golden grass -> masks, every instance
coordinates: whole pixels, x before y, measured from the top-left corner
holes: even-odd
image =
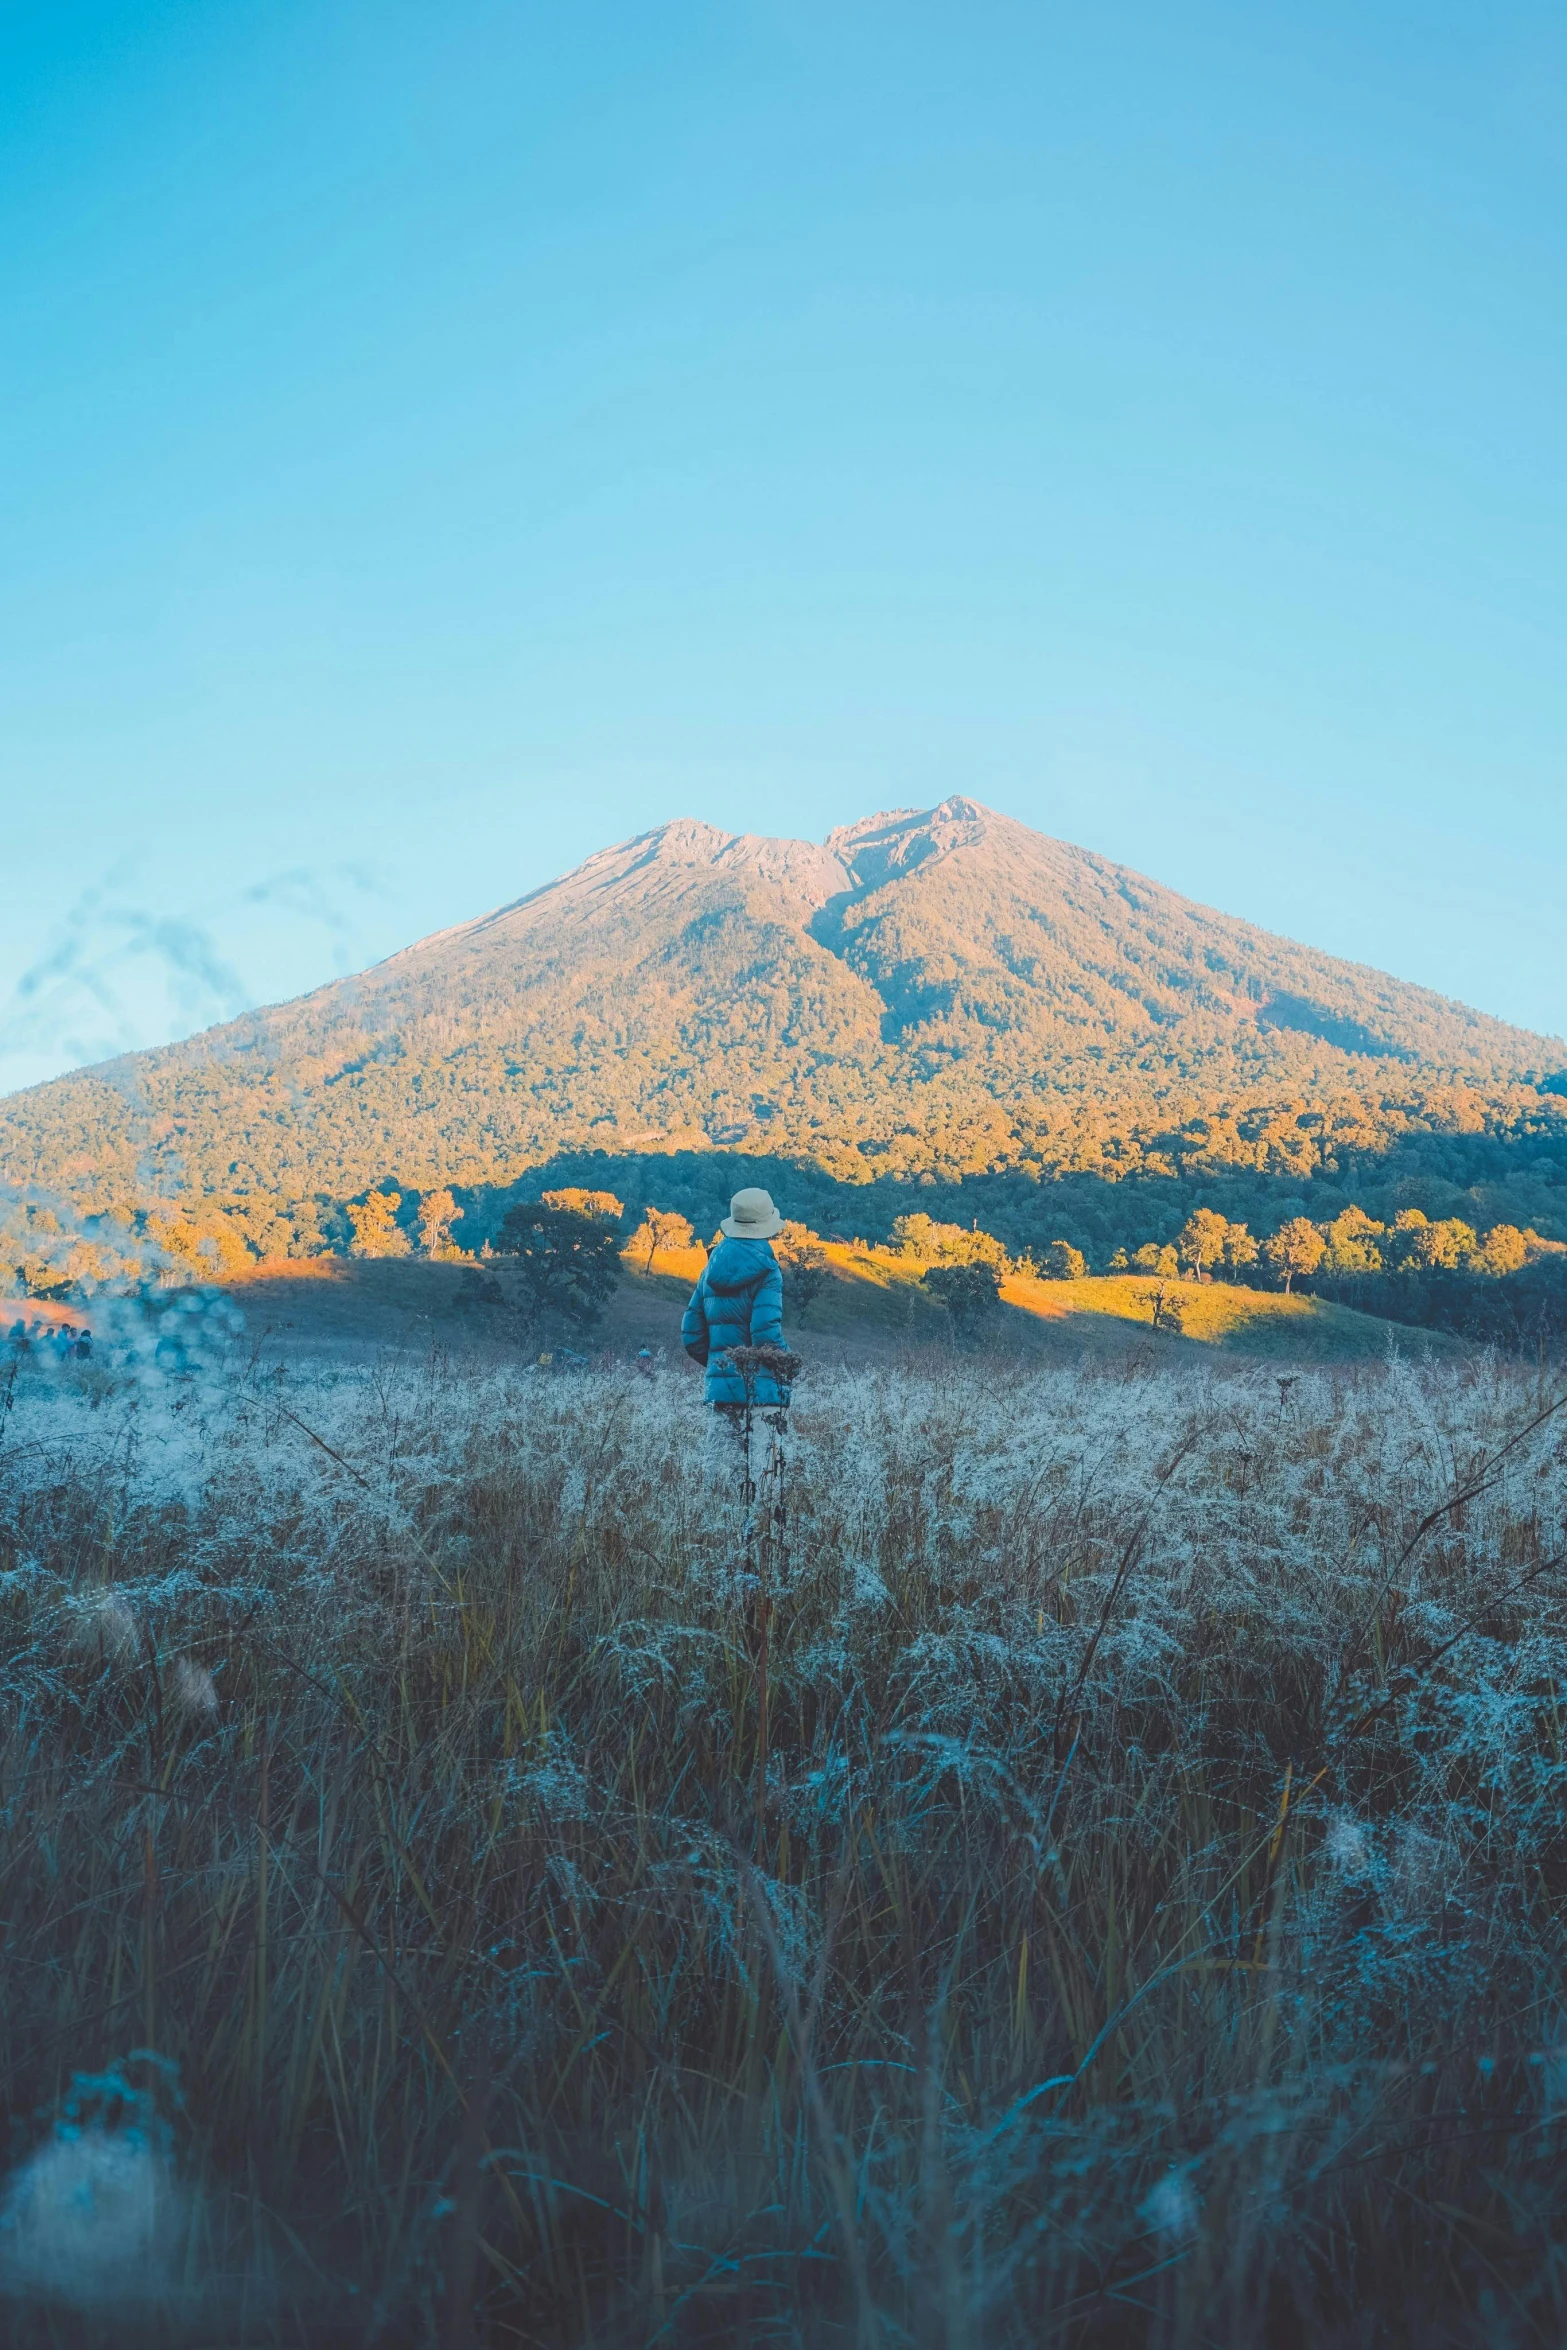
[[[1216,1283],[1174,1282],[1124,1274],[1063,1283],[1016,1275],[1003,1284],[1003,1301],[1042,1320],[1071,1326],[1092,1317],[1152,1330],[1155,1301],[1161,1291],[1180,1308],[1182,1339],[1193,1344],[1235,1352],[1318,1361],[1382,1358],[1395,1343],[1406,1351],[1449,1356],[1463,1352],[1460,1342],[1443,1334],[1408,1331],[1382,1320],[1311,1296],[1264,1292]]]
[[[324,1252],[310,1257],[272,1256],[258,1259],[225,1275],[225,1285],[239,1287],[276,1282],[291,1283],[309,1281],[352,1281],[356,1267],[355,1262]]]
[[[622,1250],[621,1262],[626,1274],[639,1279],[656,1277],[677,1282],[688,1292],[699,1280],[707,1262],[707,1252],[699,1246],[679,1249],[662,1248],[655,1251],[650,1264],[645,1250]]]

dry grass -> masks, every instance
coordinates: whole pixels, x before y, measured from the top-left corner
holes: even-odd
[[[1562,1692],[1567,1661],[1564,1420],[1536,1382],[1489,1364],[1337,1374],[836,1373],[801,1389],[786,1560],[769,1559],[700,1481],[697,1420],[680,1381],[421,1372],[255,1381],[71,1374],[17,1395],[1,1451],[0,2048],[15,2164],[0,2235],[13,2341],[540,2344],[1559,2343],[1564,2327]]]

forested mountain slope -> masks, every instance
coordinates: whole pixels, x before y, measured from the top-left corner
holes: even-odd
[[[1527,1114],[1564,1048],[1414,986],[1275,937],[960,797],[930,812],[875,816],[815,844],[739,836],[680,821],[598,854],[564,878],[482,919],[424,941],[361,975],[175,1045],[82,1071],[0,1102],[0,1178],[55,1188],[89,1211],[134,1206],[161,1192],[236,1203],[256,1222],[382,1185],[496,1184],[567,1150],[738,1149],[808,1159],[840,1179],[998,1171],[1172,1172],[1171,1150],[1221,1166],[1262,1165],[1293,1149],[1315,1161],[1424,1121],[1470,1128]]]

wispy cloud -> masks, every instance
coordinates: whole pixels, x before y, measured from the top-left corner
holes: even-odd
[[[295,867],[255,884],[242,893],[242,904],[276,907],[322,925],[333,939],[334,964],[340,976],[354,967],[360,925],[345,904],[343,890],[352,889],[370,897],[382,894],[382,882],[373,867],[359,863],[338,864],[326,878],[310,867]]]
[[[150,966],[163,986],[177,1020],[186,1025],[232,1016],[250,1001],[243,978],[222,955],[207,928],[189,918],[151,911],[120,898],[114,876],[85,890],[65,914],[49,947],[22,973],[0,1023],[0,1062],[25,1053],[65,1054],[75,1061],[103,1058],[138,1042],[125,997],[136,966]]]
[[[61,916],[47,945],[16,980],[9,1001],[0,1003],[0,1085],[27,1081],[14,1073],[19,1063],[46,1064],[59,1068],[97,1062],[234,1017],[254,1005],[259,994],[223,941],[223,932],[254,931],[253,908],[326,932],[335,973],[344,975],[362,958],[356,901],[381,893],[374,869],[353,863],[321,873],[308,866],[294,866],[250,884],[199,920],[187,911],[140,903],[133,870],[122,864],[87,887]]]

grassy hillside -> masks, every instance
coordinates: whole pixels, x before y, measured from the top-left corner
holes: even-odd
[[[1312,1298],[1122,1277],[1063,1283],[1013,1276],[1002,1286],[1003,1307],[980,1340],[981,1351],[1034,1359],[1117,1358],[1138,1351],[1194,1364],[1213,1355],[1315,1362],[1381,1360],[1394,1340],[1409,1352],[1456,1353],[1458,1341],[1433,1333],[1393,1332],[1387,1322]],[[466,1307],[463,1267],[410,1260],[354,1261],[326,1258],[307,1265],[277,1259],[230,1287],[254,1342],[269,1350],[359,1353],[381,1347],[515,1353],[504,1317]],[[951,1320],[919,1287],[920,1266],[892,1251],[828,1245],[830,1280],[803,1316],[785,1307],[790,1339],[808,1360],[840,1362],[954,1348]],[[704,1261],[701,1251],[658,1251],[651,1268],[625,1263],[619,1290],[590,1337],[565,1337],[578,1350],[633,1354],[644,1346],[677,1354],[681,1313]],[[1181,1336],[1153,1328],[1153,1305],[1161,1286],[1180,1299],[1186,1318]],[[561,1343],[559,1334],[540,1333],[531,1350]]]
[[[1386,1321],[1310,1297],[1266,1293],[1214,1284],[1168,1283],[1128,1275],[1061,1282],[1013,1274],[1002,1283],[1002,1313],[981,1343],[1030,1351],[1116,1353],[1147,1340],[1175,1353],[1216,1352],[1312,1361],[1353,1361],[1386,1356],[1392,1334]],[[916,1292],[923,1267],[893,1252],[828,1247],[826,1253],[838,1279],[797,1325],[803,1344],[807,1330],[846,1335],[863,1326],[949,1343],[950,1319]],[[1183,1316],[1179,1335],[1154,1327],[1155,1300],[1162,1294],[1177,1304]],[[1453,1351],[1455,1341],[1438,1337],[1436,1351]]]
[[[1162,1289],[1167,1300],[1173,1298],[1183,1315],[1179,1344],[1230,1353],[1314,1361],[1348,1361],[1384,1357],[1391,1343],[1422,1346],[1434,1342],[1436,1352],[1456,1351],[1456,1341],[1438,1334],[1395,1333],[1384,1320],[1309,1296],[1274,1294],[1221,1285],[1167,1284],[1125,1275],[1065,1283],[1015,1277],[1003,1285],[1004,1302],[1075,1336],[1085,1323],[1112,1322],[1143,1330],[1153,1327],[1155,1302]]]

